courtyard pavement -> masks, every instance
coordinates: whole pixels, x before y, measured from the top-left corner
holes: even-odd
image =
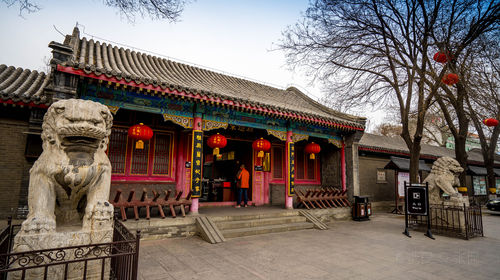
[[[140,279],[239,279],[402,279],[500,279],[500,215],[484,214],[483,219],[485,236],[466,240],[435,235],[436,240],[432,240],[424,236],[423,232],[410,231],[413,237],[409,238],[402,234],[404,227],[404,217],[390,214],[375,214],[370,221],[359,222],[351,221],[338,221],[330,224],[330,230],[306,230],[229,239],[223,243],[212,245],[197,237],[141,241],[139,268]]]

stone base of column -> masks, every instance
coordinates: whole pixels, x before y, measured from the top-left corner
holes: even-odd
[[[199,198],[192,198],[192,203],[190,207],[190,211],[188,215],[192,215],[191,216],[195,215],[199,215]]]
[[[285,201],[285,209],[293,209],[293,197],[289,196],[286,196]]]

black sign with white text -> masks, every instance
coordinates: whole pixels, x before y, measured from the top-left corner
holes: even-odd
[[[406,194],[406,205],[407,214],[412,215],[420,215],[424,216],[428,215],[427,210],[428,209],[427,204],[428,203],[427,192],[425,185],[420,186],[414,184],[407,187]]]

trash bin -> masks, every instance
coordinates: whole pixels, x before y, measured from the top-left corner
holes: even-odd
[[[371,204],[368,200],[368,196],[354,196],[355,201],[354,202],[352,211],[353,219],[354,220],[358,221],[362,221],[369,220],[369,216],[371,215]]]

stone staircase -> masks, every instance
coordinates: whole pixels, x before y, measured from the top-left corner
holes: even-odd
[[[213,217],[211,218],[224,237],[225,238],[233,238],[261,234],[281,232],[314,228],[314,224],[308,221],[306,217],[300,216],[297,211],[285,211],[281,212],[273,213],[249,214],[237,215],[221,217]]]

